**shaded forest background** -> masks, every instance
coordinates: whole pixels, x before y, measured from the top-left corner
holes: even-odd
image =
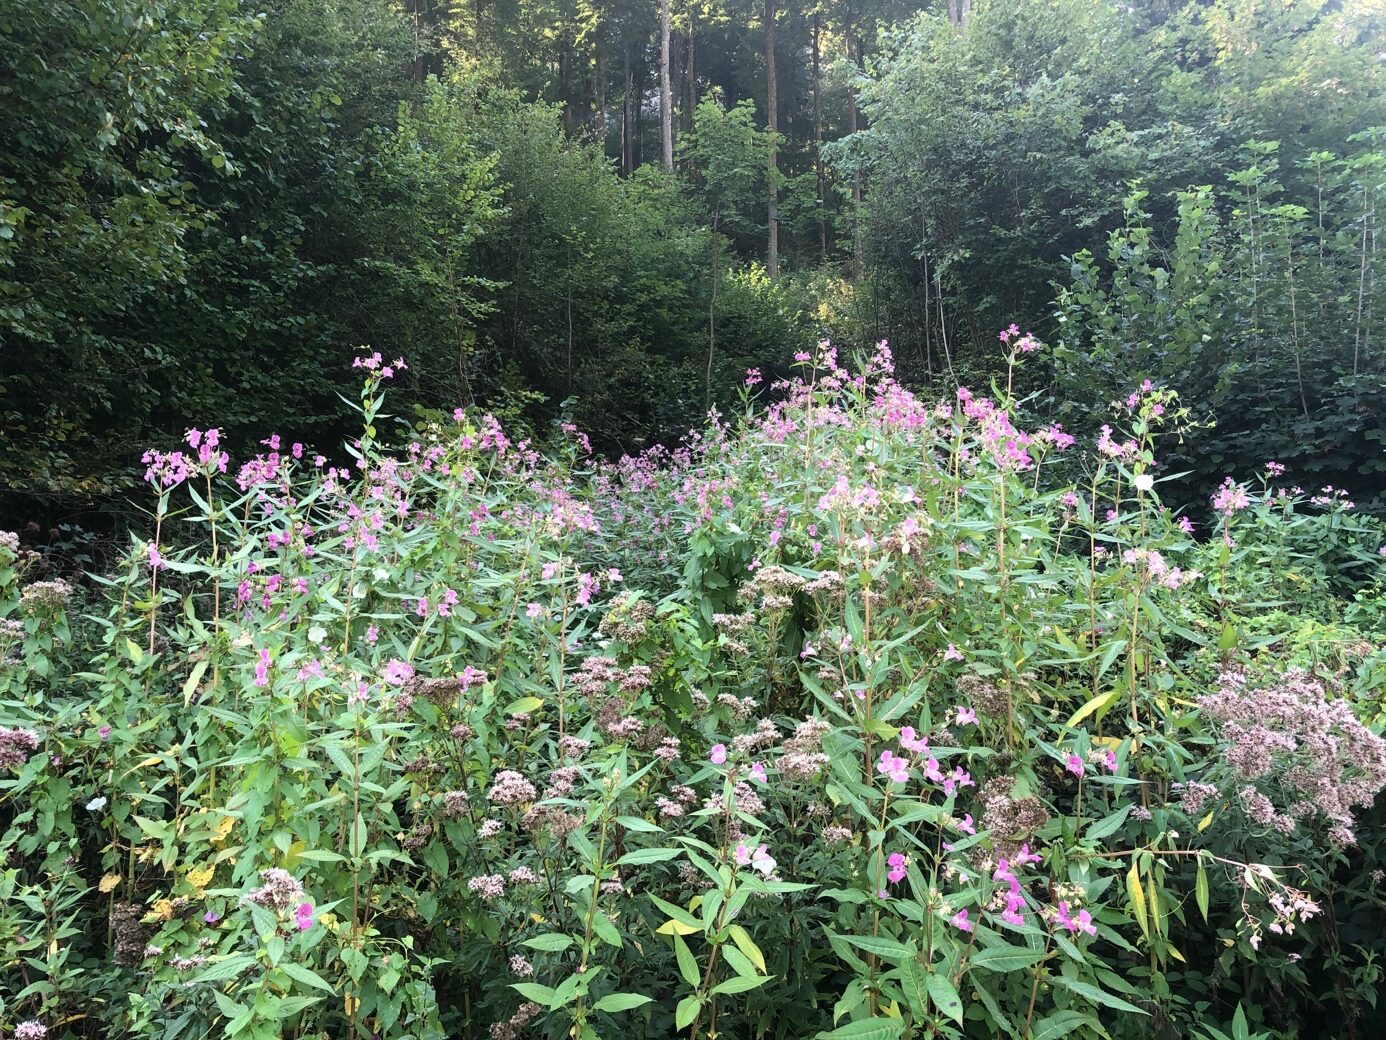
[[[1351,486],[1362,506],[1380,505],[1386,478],[1386,319],[1378,215],[1386,173],[1386,7],[1377,0],[1136,0],[722,2],[545,0],[7,0],[0,16],[0,509],[9,521],[89,523],[139,480],[144,447],[175,442],[187,427],[219,426],[243,450],[268,430],[327,447],[349,428],[350,359],[364,346],[406,359],[415,422],[458,407],[486,408],[543,436],[556,420],[577,422],[607,454],[674,440],[710,407],[733,408],[747,368],[775,377],[795,353],[828,336],[848,354],[888,338],[904,379],[922,386],[986,385],[1000,359],[995,330],[1017,322],[1053,347],[1026,372],[1032,405],[1090,434],[1109,404],[1145,379],[1180,390],[1196,419],[1176,460],[1189,495],[1274,457],[1319,484]]]

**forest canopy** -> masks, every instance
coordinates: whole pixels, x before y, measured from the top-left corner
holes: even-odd
[[[660,3],[237,0],[9,1],[0,12],[0,138],[0,478],[11,514],[56,516],[118,496],[137,476],[140,447],[215,422],[238,444],[267,424],[328,445],[345,429],[343,361],[364,346],[407,359],[420,409],[486,406],[542,431],[559,418],[587,427],[605,452],[676,440],[755,367],[767,372],[825,336],[851,353],[888,339],[907,379],[944,388],[995,374],[994,329],[1016,322],[1058,344],[1053,363],[1030,374],[1028,387],[1081,425],[1134,376],[1162,381],[1195,399],[1198,423],[1179,454],[1195,488],[1266,457],[1297,458],[1324,483],[1352,480],[1366,502],[1383,487],[1383,320],[1377,209],[1386,168],[1381,6],[1368,0],[950,2]]]

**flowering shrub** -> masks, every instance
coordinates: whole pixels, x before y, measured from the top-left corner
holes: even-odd
[[[884,345],[853,374],[826,343],[777,384],[749,378],[746,416],[731,425],[716,419],[678,448],[602,464],[570,427],[544,452],[482,415],[419,425],[394,449],[381,438],[383,387],[404,362],[361,358],[363,432],[345,465],[272,435],[255,459],[229,460],[214,430],[189,432],[186,450],[147,455],[154,519],[117,572],[72,585],[25,581],[18,540],[0,537],[0,609],[6,627],[0,743],[0,938],[10,962],[0,979],[0,1036],[493,1037],[1142,1037],[1252,1025],[1290,1036],[1326,1008],[1354,1030],[1373,994],[1381,909],[1373,799],[1386,778],[1382,741],[1358,719],[1380,699],[1381,529],[1338,497],[1232,482],[1219,491],[1208,531],[1161,506],[1156,435],[1184,418],[1170,389],[1138,387],[1090,447],[1055,425],[1025,426],[1008,389],[931,404],[896,383]],[[1000,336],[1012,368],[1043,348],[1015,327]]]

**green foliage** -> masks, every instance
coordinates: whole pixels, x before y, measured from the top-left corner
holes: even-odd
[[[234,466],[212,430],[191,435],[184,454],[151,457],[152,523],[110,574],[53,583],[16,536],[0,535],[0,924],[15,970],[0,974],[0,1015],[55,1039],[200,1035],[427,1038],[491,1036],[1037,1037],[1292,1036],[1365,1028],[1381,973],[1380,817],[1370,803],[1386,780],[1386,744],[1357,718],[1382,719],[1383,527],[1332,496],[1317,503],[1267,482],[1221,489],[1212,536],[1200,542],[1160,502],[1152,472],[1187,413],[1169,390],[1138,390],[1092,450],[1043,425],[1021,431],[1007,392],[930,404],[896,384],[884,347],[850,372],[825,344],[801,360],[775,404],[703,430],[684,448],[599,465],[567,427],[542,451],[510,440],[492,416],[431,416],[392,440],[383,387],[399,368],[365,356],[355,465],[341,469],[283,442]],[[1007,386],[1039,344],[1007,336]]]

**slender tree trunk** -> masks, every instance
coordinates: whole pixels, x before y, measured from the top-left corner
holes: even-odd
[[[606,95],[607,75],[605,54],[600,42],[597,40],[596,47],[593,86],[594,120],[596,135],[603,153],[606,154],[606,138],[607,134],[606,115],[607,99]]]
[[[687,128],[691,131],[694,124],[695,114],[699,99],[696,74],[696,50],[695,46],[697,25],[696,18],[696,9],[690,9],[689,16],[689,28],[687,44],[686,77],[688,108]]]
[[[856,275],[859,279],[864,271],[864,248],[860,216],[863,198],[862,173],[856,168],[853,172],[852,185],[853,213],[853,261]],[[847,8],[845,32],[846,58],[851,66],[851,75],[855,75],[859,68],[860,46],[856,39],[855,13],[849,3]],[[848,89],[848,129],[850,134],[855,134],[859,129],[859,116],[855,84],[849,80]]]
[[[764,0],[764,41],[767,70],[767,114],[768,128],[773,135],[778,133],[778,105],[777,72],[775,54],[775,0]],[[779,271],[778,182],[778,161],[777,148],[772,137],[769,156],[767,274],[771,281],[776,281]]]
[[[717,231],[720,207],[714,209],[710,239],[712,252],[711,263],[711,285],[709,307],[709,349],[705,381],[705,411],[711,408],[711,382],[713,371],[715,352],[715,318],[718,283],[718,265],[719,253],[717,239]]]
[[[632,111],[633,101],[633,74],[630,42],[625,42],[623,55],[624,65],[621,140],[621,162],[620,166],[622,174],[628,176],[634,171],[634,144],[632,138],[633,115]]]
[[[572,45],[565,32],[559,55],[559,69],[562,98],[561,120],[565,133],[571,135],[573,131],[574,113],[572,82]]]
[[[659,77],[662,161],[664,170],[669,173],[673,173],[673,127],[672,94],[670,78],[670,0],[660,0],[660,73]]]
[[[822,158],[823,128],[821,98],[821,15],[815,10],[812,24],[811,79],[817,203],[820,210],[819,231],[819,263],[827,262],[827,222],[822,215],[826,207],[826,184],[824,163]]]

